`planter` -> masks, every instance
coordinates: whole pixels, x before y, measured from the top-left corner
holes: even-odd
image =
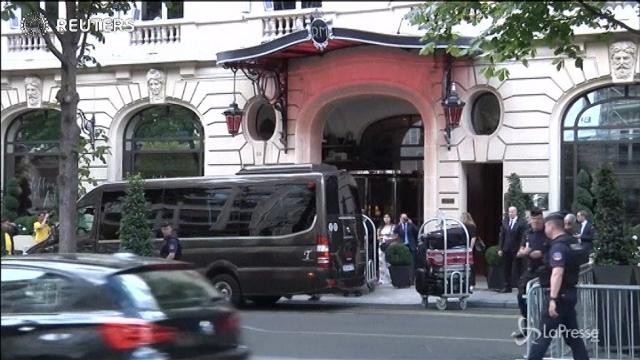
[[[413,266],[409,265],[405,266],[390,266],[389,268],[392,285],[397,288],[405,288],[411,286],[411,279],[413,270]]]
[[[502,290],[505,285],[504,272],[502,266],[489,266],[487,273],[487,281],[488,289]]]
[[[594,276],[594,283],[597,284],[622,285],[633,285],[634,281],[634,266],[630,265],[608,265],[604,266],[600,265],[593,266]]]
[[[634,281],[633,285],[640,285],[640,266],[635,266],[633,267]]]

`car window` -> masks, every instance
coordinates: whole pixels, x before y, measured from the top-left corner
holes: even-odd
[[[218,299],[222,297],[205,278],[196,271],[192,270],[167,270],[162,271],[149,271],[116,275],[115,277],[136,307],[141,310],[174,309],[198,306],[213,299]]]
[[[56,274],[40,270],[30,269],[7,268],[3,267],[1,273],[1,310],[2,314],[13,313],[47,313],[63,311],[73,299],[74,295],[74,284],[70,279]]]

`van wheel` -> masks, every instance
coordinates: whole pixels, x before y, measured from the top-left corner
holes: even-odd
[[[256,296],[248,298],[257,306],[260,307],[269,307],[274,306],[281,296]]]
[[[226,274],[220,274],[215,276],[211,280],[211,282],[216,289],[221,293],[226,300],[232,303],[237,306],[243,305],[243,303],[240,288],[238,283],[234,277],[230,275]]]

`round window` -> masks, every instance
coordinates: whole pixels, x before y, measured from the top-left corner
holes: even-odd
[[[270,139],[273,135],[275,130],[276,124],[276,115],[274,107],[270,104],[264,103],[259,106],[257,113],[255,117],[255,134],[256,140],[266,141]]]
[[[473,104],[471,118],[473,129],[477,135],[489,135],[495,132],[499,124],[500,118],[500,106],[498,98],[492,92],[486,92],[479,95],[475,100]]]

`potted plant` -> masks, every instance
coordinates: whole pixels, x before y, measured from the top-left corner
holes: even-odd
[[[412,255],[409,249],[404,245],[400,243],[394,243],[389,245],[385,252],[385,256],[386,260],[390,265],[389,269],[392,285],[397,288],[405,288],[411,286],[412,264]]]
[[[504,278],[504,273],[502,268],[503,262],[503,258],[498,255],[498,246],[492,246],[486,249],[485,256],[485,260],[488,267],[487,274],[487,281],[489,289],[500,289],[504,288],[505,279]]]

